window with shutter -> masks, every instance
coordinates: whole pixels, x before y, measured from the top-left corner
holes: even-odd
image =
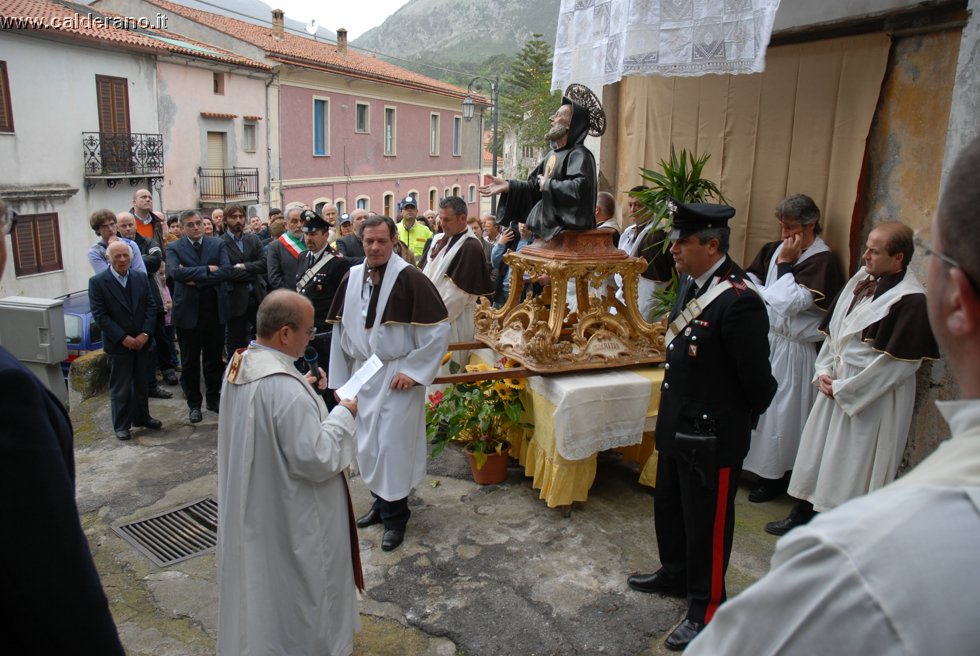
[[[129,173],[133,167],[132,151],[130,140],[130,128],[128,98],[128,80],[124,78],[96,75],[98,112],[99,116],[100,146],[103,174]]]
[[[17,277],[63,270],[63,265],[58,217],[56,213],[30,215],[19,215],[11,236],[15,273]]]
[[[0,61],[0,132],[14,132],[14,126],[9,82],[6,65],[6,61]]]

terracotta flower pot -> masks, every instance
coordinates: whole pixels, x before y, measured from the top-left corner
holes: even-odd
[[[468,459],[473,477],[475,482],[481,485],[496,484],[503,482],[507,477],[507,469],[509,457],[509,444],[505,444],[500,454],[494,453],[487,454],[487,459],[482,468],[478,469],[475,457],[468,445],[464,450]]]

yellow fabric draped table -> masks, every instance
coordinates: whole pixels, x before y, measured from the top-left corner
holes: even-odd
[[[609,449],[620,451],[625,460],[638,462],[640,466],[639,483],[650,486],[655,484],[656,462],[654,431],[664,371],[657,367],[640,368],[588,373],[530,377],[526,388],[521,392],[529,422],[535,425],[529,437],[518,430],[512,436],[510,453],[522,466],[548,507],[570,506],[573,501],[585,502],[595,478],[598,452]],[[496,364],[499,356],[488,348],[470,353],[470,363]]]

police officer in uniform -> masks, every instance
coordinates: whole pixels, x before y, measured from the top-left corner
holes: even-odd
[[[727,224],[735,209],[717,204],[685,204],[669,198],[667,206],[672,218],[671,253],[682,277],[665,339],[667,362],[656,429],[659,456],[654,511],[661,568],[653,574],[630,575],[628,585],[636,591],[687,598],[688,614],[665,641],[668,648],[680,652],[703,629],[726,596],[724,581],[732,544],[734,499],[743,460],[749,448],[751,431],[759,416],[767,409],[778,387],[769,367],[768,317],[764,303],[739,266],[727,255],[730,230]]]
[[[330,337],[331,325],[327,321],[327,316],[340,282],[351,267],[351,263],[329,245],[330,224],[314,211],[305,211],[303,229],[307,251],[301,254],[298,262],[296,291],[306,296],[314,305],[314,322],[316,337],[311,343],[318,353],[318,366],[326,371],[330,350]],[[332,408],[336,403],[332,390],[324,390],[323,395],[328,407]]]

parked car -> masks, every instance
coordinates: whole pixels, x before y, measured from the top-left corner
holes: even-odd
[[[71,363],[80,356],[92,351],[102,349],[102,336],[100,327],[94,320],[90,310],[88,293],[85,289],[65,296],[63,308],[66,339],[68,352],[68,356],[61,364],[66,382]]]

